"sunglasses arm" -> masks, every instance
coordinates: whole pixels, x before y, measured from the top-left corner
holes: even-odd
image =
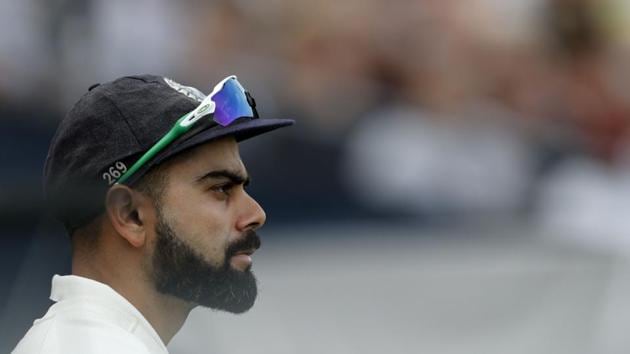
[[[117,184],[123,183],[149,161],[167,146],[190,129],[190,126],[183,126],[179,124],[189,115],[185,115],[178,120],[167,134],[162,137],[158,142],[141,157],[118,179]]]

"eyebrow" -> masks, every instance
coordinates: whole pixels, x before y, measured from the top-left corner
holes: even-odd
[[[197,178],[197,182],[201,182],[208,179],[227,179],[231,182],[238,185],[242,184],[246,186],[252,181],[249,175],[234,171],[223,169],[221,170],[217,170],[211,171]]]

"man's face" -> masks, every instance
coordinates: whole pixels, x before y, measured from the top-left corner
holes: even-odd
[[[239,155],[237,142],[230,138],[206,144],[179,158],[165,169],[166,176],[165,187],[156,204],[155,240],[150,263],[151,275],[158,291],[204,306],[236,313],[244,312],[253,306],[257,292],[256,281],[251,269],[251,253],[260,246],[260,241],[254,230],[263,225],[265,221],[264,211],[243,189],[248,180],[247,174]]]

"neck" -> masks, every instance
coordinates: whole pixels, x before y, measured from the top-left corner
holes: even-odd
[[[74,258],[72,268],[72,274],[95,280],[109,286],[131,303],[145,318],[151,325],[158,334],[165,345],[167,345],[173,337],[182,327],[189,313],[195,306],[172,296],[159,293],[155,290],[149,279],[131,279],[129,276],[130,272],[120,272],[122,273],[111,272],[115,267],[104,267],[96,268],[92,266],[95,262],[80,262]],[[108,269],[107,274],[99,269]]]
[[[183,325],[194,305],[169,295],[160,294],[153,290],[151,294],[147,294],[146,297],[138,299],[135,303],[129,300],[144,316],[153,327],[161,338],[165,345],[167,345]]]

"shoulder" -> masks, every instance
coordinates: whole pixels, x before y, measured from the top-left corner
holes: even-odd
[[[89,316],[48,316],[36,321],[11,354],[107,354],[113,353],[126,354],[150,354],[146,346],[131,333],[119,327]]]

